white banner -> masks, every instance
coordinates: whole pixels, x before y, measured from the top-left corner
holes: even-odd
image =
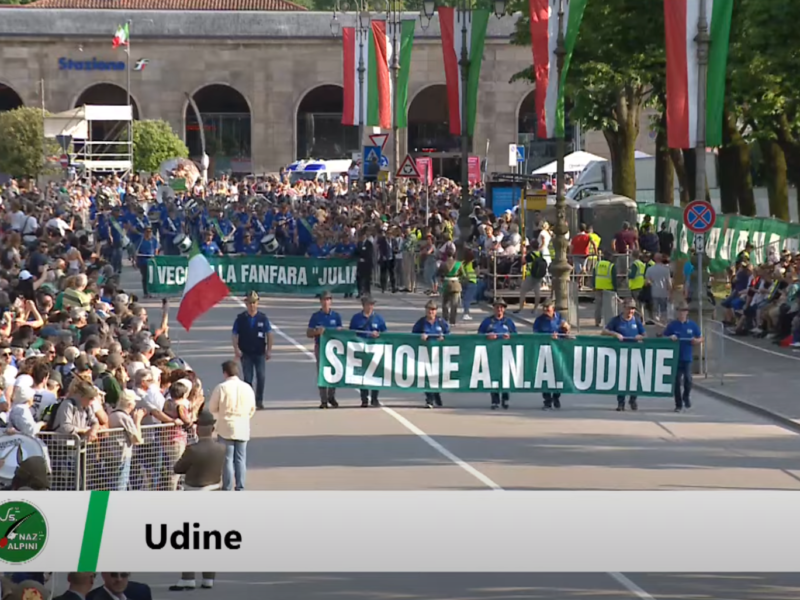
[[[368,572],[785,572],[798,570],[799,560],[787,542],[800,538],[800,523],[796,518],[800,493],[776,491],[648,492],[444,492],[305,492],[185,493],[93,493],[90,508],[89,493],[5,493],[0,501],[0,563],[3,571],[65,571]],[[33,537],[41,532],[41,522],[26,502],[32,503],[46,520],[46,540]],[[32,554],[36,555],[25,564],[13,562]],[[23,520],[9,536],[7,530]]]

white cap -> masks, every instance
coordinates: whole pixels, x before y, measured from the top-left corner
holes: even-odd
[[[32,388],[24,386],[17,386],[14,390],[13,400],[13,404],[24,404],[30,402],[34,397],[34,392]]]
[[[19,279],[23,281],[34,278],[33,277],[33,275],[27,270],[22,270],[19,274]]]

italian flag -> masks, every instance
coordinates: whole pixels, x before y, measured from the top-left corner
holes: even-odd
[[[670,148],[689,149],[697,146],[698,93],[702,85],[706,85],[706,135],[705,146],[722,146],[722,122],[725,92],[725,85],[729,40],[733,6],[733,0],[706,0],[706,17],[709,23],[710,42],[707,81],[699,82],[696,36],[701,0],[664,0],[667,80],[667,94],[666,101],[668,144]]]
[[[199,249],[195,246],[192,251],[187,268],[186,281],[180,305],[178,310],[177,319],[188,332],[194,321],[212,308],[223,299],[229,295],[229,289],[219,275],[210,264],[204,255],[200,254]]]
[[[477,109],[478,88],[487,27],[490,14],[488,10],[476,10],[469,12],[458,11],[451,7],[438,7],[438,11],[440,26],[447,88],[450,130],[451,135],[461,135],[463,97],[466,93],[467,113],[466,117],[468,134],[473,135]],[[462,45],[465,39],[469,66],[466,88],[463,90],[460,64]]]
[[[127,23],[123,25],[118,27],[116,31],[115,35],[112,41],[113,48],[117,48],[121,46],[127,46],[129,38],[129,27]]]
[[[407,127],[408,84],[415,25],[415,21],[407,20],[400,22],[397,33],[400,40],[399,71],[396,91],[394,90],[390,70],[394,61],[394,25],[384,20],[374,20],[368,29],[360,31],[352,26],[343,29],[343,59],[344,104],[342,121],[344,125],[364,125],[392,129],[392,112],[397,109],[397,127]],[[363,87],[359,83],[359,65],[363,60]]]
[[[533,66],[535,77],[535,108],[537,116],[537,137],[541,139],[550,139],[564,136],[565,120],[564,110],[565,84],[570,63],[577,39],[587,0],[566,0],[563,5],[564,15],[563,20],[565,28],[564,37],[566,54],[560,81],[558,77],[556,50],[559,28],[558,8],[560,0],[529,0],[530,15],[530,30],[532,42]]]

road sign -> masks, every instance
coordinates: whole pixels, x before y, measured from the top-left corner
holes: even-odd
[[[64,153],[68,152],[70,144],[72,143],[72,136],[68,135],[56,135],[56,139],[62,149]]]
[[[516,159],[517,163],[521,163],[525,162],[525,146],[520,145],[516,145]]]
[[[378,174],[378,181],[384,182],[388,182],[389,178],[389,172],[384,170],[380,170]]]
[[[364,158],[364,162],[369,163],[375,162],[379,164],[382,155],[380,147],[376,146],[364,146],[362,155]]]
[[[70,163],[68,154],[62,154],[60,158],[60,163],[63,168],[68,168]]]
[[[517,144],[509,144],[508,166],[512,167],[516,166],[518,161],[517,156]]]
[[[694,245],[696,253],[700,253],[704,252],[705,246],[705,234],[699,233],[694,235]]]
[[[691,232],[696,234],[701,233],[705,233],[711,230],[715,224],[716,216],[715,210],[710,203],[695,200],[689,203],[684,210],[684,223]]]
[[[533,191],[525,193],[525,209],[533,211],[544,211],[547,207],[547,190],[533,190]]]
[[[368,136],[371,143],[381,149],[382,154],[388,141],[389,134],[380,133],[382,134],[371,134]]]
[[[400,178],[421,179],[420,173],[413,159],[410,155],[406,155],[396,174],[396,178]]]
[[[379,161],[379,165],[382,170],[388,170],[389,166],[389,159],[385,155],[381,155]]]

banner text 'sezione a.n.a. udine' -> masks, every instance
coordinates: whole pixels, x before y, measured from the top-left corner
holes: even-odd
[[[349,259],[321,259],[298,257],[253,256],[208,257],[209,262],[234,294],[245,294],[251,291],[267,294],[295,294],[314,295],[326,290],[335,293],[356,293],[356,261]],[[185,284],[188,261],[188,257],[158,256],[148,260],[148,291],[155,294],[180,295]]]
[[[318,377],[318,386],[419,391],[473,392],[482,391],[585,393],[668,396],[672,393],[678,358],[678,343],[667,339],[656,339],[637,342],[587,336],[558,339],[543,335],[526,334],[516,335],[507,340],[488,340],[484,335],[454,335],[441,340],[430,339],[424,342],[419,335],[385,333],[374,339],[363,338],[351,331],[326,331],[322,339]]]

